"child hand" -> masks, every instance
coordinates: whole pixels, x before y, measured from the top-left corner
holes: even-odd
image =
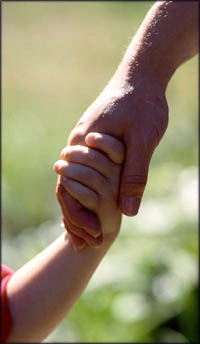
[[[54,166],[55,171],[60,175],[60,181],[64,189],[79,202],[80,211],[86,208],[97,214],[101,224],[104,240],[115,237],[119,231],[121,219],[121,214],[117,206],[118,191],[121,168],[120,164],[123,162],[124,154],[124,145],[117,139],[108,135],[96,133],[89,133],[85,140],[88,147],[78,145],[74,146],[68,146],[63,149],[61,155],[64,160],[57,161]],[[98,233],[88,232],[90,231],[68,224],[65,217],[64,223],[72,238],[73,243],[77,247],[84,243],[83,239],[91,246],[98,246],[102,241],[102,235],[95,237]]]

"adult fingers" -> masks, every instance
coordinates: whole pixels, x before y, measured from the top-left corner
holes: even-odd
[[[104,152],[113,162],[117,164],[121,164],[123,162],[124,156],[124,146],[119,140],[112,136],[106,134],[91,132],[86,136],[85,141],[88,146],[98,149]]]
[[[148,171],[150,161],[152,153],[145,145],[139,144],[133,141],[127,144],[127,151],[125,159],[125,163],[122,172],[119,199],[119,206],[121,210],[125,215],[132,216],[137,214],[139,209],[143,193],[147,183]]]
[[[70,236],[72,244],[76,251],[80,251],[81,250],[85,247],[87,246],[86,241],[74,234],[68,230],[68,235]]]
[[[61,182],[61,179],[59,175],[58,183],[57,184],[56,193],[58,201],[62,209],[63,216],[65,219],[69,219],[70,222],[74,225],[83,229],[92,236],[97,237],[101,234],[101,226],[98,218],[96,214],[95,214],[91,211],[85,208],[67,192]]]
[[[83,249],[87,244],[85,240],[72,233],[70,230],[70,226],[66,219],[63,216],[63,223],[67,232],[68,235],[71,240],[73,246],[76,251],[79,251]]]
[[[64,217],[63,221],[65,225],[65,227],[71,236],[73,240],[75,240],[77,245],[77,238],[85,240],[84,241],[84,247],[86,241],[88,245],[92,247],[97,247],[101,245],[103,240],[103,238],[102,234],[97,238],[95,238],[91,236],[81,228],[77,227],[71,223],[70,223],[69,219],[65,219]]]

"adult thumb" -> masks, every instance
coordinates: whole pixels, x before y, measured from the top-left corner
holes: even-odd
[[[125,160],[122,172],[120,188],[119,197],[119,206],[122,213],[129,216],[133,216],[137,214],[140,206],[141,201],[147,182],[149,165],[152,154],[152,149],[148,149],[145,145],[138,144],[135,142],[131,142],[131,144],[127,146]]]

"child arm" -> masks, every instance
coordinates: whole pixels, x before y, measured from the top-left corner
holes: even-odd
[[[120,166],[113,166],[113,170],[110,170],[110,174],[107,178],[106,192],[102,189],[100,181],[96,190],[94,190],[98,195],[98,205],[91,209],[97,213],[102,224],[104,238],[103,242],[98,249],[88,246],[79,252],[75,251],[67,233],[63,233],[60,237],[42,252],[26,264],[13,275],[9,281],[7,287],[7,299],[12,321],[11,331],[9,336],[7,342],[39,342],[45,339],[50,333],[63,319],[77,300],[87,285],[92,275],[115,239],[119,230],[121,215],[116,205],[117,193],[114,189],[118,188],[119,182]],[[74,185],[83,185],[81,182],[81,176],[87,176],[88,170],[82,161],[82,172],[80,176],[76,176],[80,181],[74,180],[73,186],[69,183],[64,186],[77,197],[80,202],[90,198],[84,193],[91,189],[85,185],[85,189],[75,189]],[[62,178],[75,169],[73,164],[69,164],[68,172],[63,172]],[[84,155],[82,150],[79,155],[84,159],[86,164],[90,164],[88,155]],[[109,204],[109,222],[105,212]],[[94,171],[93,177],[99,179],[99,174]],[[113,185],[110,179],[114,180]],[[97,165],[97,169],[102,168]]]
[[[64,232],[60,237],[41,253],[26,264],[13,275],[9,281],[7,287],[7,299],[12,321],[11,331],[9,336],[7,342],[16,342],[20,343],[27,342],[39,342],[45,339],[51,332],[62,320],[66,315],[82,293],[95,270],[112,243],[112,241],[102,244],[101,248],[97,249],[89,247],[79,252],[75,252],[69,239]]]

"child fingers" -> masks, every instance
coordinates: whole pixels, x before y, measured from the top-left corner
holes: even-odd
[[[69,192],[69,194],[77,200],[87,208],[93,210],[97,208],[99,200],[99,198],[98,194],[94,191],[74,180],[68,178],[64,176],[61,176],[61,182],[65,189],[65,190]]]
[[[65,176],[76,181],[81,183],[90,188],[94,191],[99,194],[101,194],[103,188],[105,187],[106,179],[105,177],[95,170],[90,168],[90,167],[85,166],[75,163],[67,162],[63,160],[58,160],[54,165],[55,172],[63,176]]]
[[[61,158],[66,161],[76,163],[90,167],[102,174],[103,176],[108,177],[110,174],[111,167],[111,163],[109,159],[104,154],[99,151],[90,148],[85,146],[75,145],[77,146],[66,146],[61,152]]]
[[[124,147],[123,143],[116,138],[112,136],[105,134],[92,132],[87,135],[85,139],[86,144],[90,147],[101,150],[102,151],[106,154],[107,154],[110,159],[115,163],[117,164],[121,164],[123,162],[124,158]]]
[[[77,227],[71,223],[70,222],[69,220],[64,220],[64,223],[66,228],[70,235],[73,235],[73,239],[75,235],[77,237],[78,237],[82,239],[87,242],[89,246],[93,247],[97,247],[101,245],[103,240],[103,237],[101,233],[100,236],[96,238],[95,238],[90,235],[85,231],[82,229],[78,227]]]

